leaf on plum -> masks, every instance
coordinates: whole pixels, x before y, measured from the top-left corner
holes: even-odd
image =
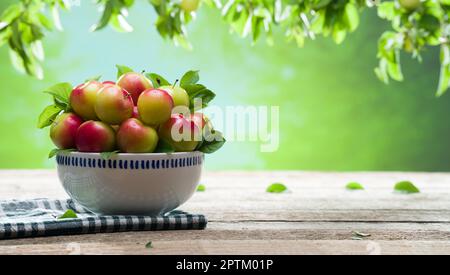
[[[69,105],[69,101],[70,95],[72,91],[72,85],[69,83],[60,83],[48,88],[43,92],[53,96],[55,100],[57,100],[62,103]]]
[[[152,83],[154,88],[158,88],[162,86],[171,85],[166,79],[159,75],[155,73],[150,73],[146,74],[146,77],[149,78]]]
[[[85,82],[95,81],[99,81],[102,77],[102,75],[96,75],[98,76],[94,76],[86,79]]]
[[[180,86],[184,88],[186,85],[190,85],[195,84],[199,81],[199,76],[198,72],[200,71],[196,71],[190,70],[183,75],[180,82]]]
[[[121,151],[119,151],[115,150],[117,151],[106,152],[102,152],[100,155],[102,159],[107,160],[108,160],[116,156],[117,156],[117,154]]]
[[[205,89],[200,90],[193,93],[189,94],[190,102],[190,109],[193,110],[204,108],[208,106],[209,102],[210,102],[214,99],[216,95],[210,90],[205,88]]]
[[[206,89],[206,87],[204,85],[200,84],[188,84],[181,87],[184,88],[188,94],[189,95],[195,94],[197,92],[201,90]]]
[[[158,142],[157,148],[155,149],[155,153],[171,153],[175,152],[175,151],[172,145],[167,142],[163,139],[160,139]]]
[[[52,149],[49,153],[49,154],[48,158],[50,159],[57,155],[58,154],[65,154],[76,151],[75,149],[64,149],[54,148],[56,149]]]
[[[60,107],[54,104],[47,106],[40,115],[38,119],[37,127],[40,129],[42,129],[49,126],[53,123],[54,120],[62,110]]]
[[[208,136],[204,138],[204,139],[196,150],[197,150],[204,153],[209,154],[216,152],[218,150],[225,144],[226,140],[223,136],[223,135],[220,131],[212,130],[211,132],[211,136]]]
[[[119,78],[123,75],[130,72],[134,72],[134,70],[126,66],[122,65],[116,65],[116,67],[118,70],[117,74],[117,78]]]

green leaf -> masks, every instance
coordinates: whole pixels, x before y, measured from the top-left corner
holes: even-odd
[[[96,24],[92,26],[91,31],[97,31],[106,27],[110,21],[111,18],[113,14],[114,5],[114,1],[108,1],[105,6],[104,9],[102,16],[99,22]]]
[[[102,159],[107,160],[108,160],[112,158],[117,156],[117,154],[121,151],[115,150],[117,151],[105,152],[101,152],[101,154],[100,155]]]
[[[58,220],[67,219],[74,219],[78,218],[77,214],[74,211],[70,209],[68,210],[62,215],[57,218]]]
[[[408,181],[401,181],[396,184],[394,188],[395,191],[408,194],[419,193],[420,193],[420,191],[412,182]]]
[[[171,153],[175,152],[175,148],[174,150],[173,146],[163,139],[159,139],[158,144],[154,152],[157,153]]]
[[[257,41],[261,34],[261,28],[263,28],[264,20],[264,18],[256,16],[252,18],[252,40],[254,44]]]
[[[433,32],[437,30],[441,27],[441,24],[439,18],[436,18],[435,16],[427,14],[424,14],[421,18],[419,22],[419,26],[422,28],[426,29],[429,31]]]
[[[384,1],[378,5],[378,16],[384,19],[391,20],[389,21],[393,20],[396,15],[395,8],[395,2],[393,1]]]
[[[184,88],[186,85],[190,85],[195,84],[199,81],[199,76],[198,72],[200,71],[195,71],[191,70],[191,71],[186,72],[181,79],[180,84],[180,86]]]
[[[281,183],[273,183],[267,187],[266,192],[273,193],[281,193],[287,191],[287,187],[283,184]]]
[[[102,77],[102,75],[96,75],[98,76],[94,76],[86,79],[85,82],[86,84],[86,82],[95,81],[99,81]]]
[[[190,109],[194,110],[195,109],[204,108],[208,106],[209,102],[213,100],[214,99],[216,95],[211,90],[207,89],[203,89],[192,93],[187,93],[189,94],[190,102]],[[201,106],[199,103],[201,100]]]
[[[51,20],[46,17],[43,13],[38,13],[37,16],[40,23],[40,24],[48,30],[50,31],[53,30],[54,25],[53,24]]]
[[[20,16],[23,11],[22,6],[22,4],[13,4],[15,5],[10,5],[2,14],[0,18],[2,19],[0,21],[5,22],[9,24],[10,23],[15,19]]]
[[[400,52],[397,50],[395,50],[395,61],[393,62],[388,62],[388,72],[391,78],[397,81],[401,81],[403,80],[403,76],[401,68],[400,57]]]
[[[205,185],[201,184],[200,183],[197,187],[197,190],[195,191],[200,192],[204,192],[206,189]]]
[[[57,155],[57,153],[58,153],[60,149],[54,148],[56,149],[52,149],[49,153],[48,158],[50,159]]]
[[[334,32],[333,30],[332,37],[336,44],[341,44],[345,39],[346,35],[346,31],[344,30],[335,30]]]
[[[364,190],[364,187],[360,184],[356,182],[351,182],[346,185],[346,189],[351,190]]]
[[[51,125],[55,119],[62,110],[60,107],[53,104],[46,107],[39,116],[37,126],[40,129],[42,129]]]
[[[356,231],[352,231],[352,233],[354,236],[355,237],[362,238],[366,238],[371,236],[371,234],[364,233]]]
[[[352,32],[356,30],[359,24],[359,15],[358,10],[355,4],[354,4],[350,2],[345,6],[344,20],[350,32],[351,31]]]
[[[133,27],[126,21],[125,17],[121,14],[113,14],[110,21],[111,26],[118,32],[131,32],[133,31]]]
[[[360,237],[353,236],[352,235],[351,240],[358,241],[364,240],[364,239]]]
[[[182,34],[183,35],[174,35],[173,38],[174,43],[176,46],[180,46],[187,50],[191,51],[193,49],[192,45],[189,41],[186,36]]]
[[[69,100],[71,92],[72,92],[72,85],[69,83],[60,83],[48,88],[43,92],[51,95],[57,100],[68,105],[70,104]]]
[[[51,9],[51,12],[55,28],[60,31],[63,31],[63,27],[61,21],[59,11],[56,5],[52,5],[50,9]]]
[[[145,75],[152,83],[154,88],[157,88],[162,86],[171,85],[166,79],[159,75],[155,73],[149,73]]]
[[[383,58],[381,58],[379,64],[379,65],[374,71],[379,80],[387,84],[389,83],[389,79],[387,71],[387,60]]]
[[[226,140],[223,136],[223,134],[219,131],[213,130],[211,134],[209,136],[205,137],[203,141],[200,144],[198,149],[197,147],[197,150],[204,153],[209,154],[216,152],[218,150],[225,144]]]
[[[153,248],[152,241],[149,241],[145,246],[145,248],[149,249]]]
[[[118,70],[117,74],[117,78],[119,78],[123,75],[130,72],[134,72],[134,70],[126,66],[122,65],[116,65],[117,70]]]
[[[206,88],[204,85],[200,84],[189,84],[185,85],[181,88],[184,88],[188,94],[188,95],[192,95]]]
[[[448,45],[447,44],[443,44],[442,46],[441,44],[440,60],[441,64],[439,81],[438,88],[436,94],[438,97],[444,94],[447,90],[450,83],[450,49]]]
[[[57,155],[58,154],[65,154],[76,151],[75,149],[62,149],[54,148],[56,149],[52,149],[49,153],[48,158],[50,159]]]

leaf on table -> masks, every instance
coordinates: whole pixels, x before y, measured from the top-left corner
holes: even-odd
[[[67,219],[71,219],[78,218],[78,217],[74,211],[70,209],[68,210],[62,215],[57,218],[58,220]]]
[[[356,231],[352,231],[353,236],[356,237],[362,238],[366,238],[371,236],[371,234],[364,233]]]
[[[266,192],[273,193],[281,193],[287,191],[287,187],[283,184],[281,183],[273,183],[267,187]]]
[[[347,190],[364,190],[364,187],[359,183],[355,182],[351,182],[347,184],[346,187]]]
[[[356,237],[354,236],[350,238],[352,239],[350,240],[354,240],[359,241],[364,240],[364,239],[360,237]]]
[[[197,187],[197,190],[195,191],[200,192],[204,192],[206,189],[205,185],[201,184],[200,183]]]
[[[149,241],[145,246],[145,248],[149,249],[153,248],[152,241]]]
[[[394,190],[397,192],[403,193],[407,194],[420,193],[420,191],[412,182],[408,181],[400,181],[402,182],[398,182],[394,187]]]

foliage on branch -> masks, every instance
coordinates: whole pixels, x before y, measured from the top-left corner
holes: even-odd
[[[250,37],[253,43],[265,36],[267,43],[273,44],[272,30],[277,27],[284,30],[288,41],[293,41],[301,48],[308,39],[314,39],[318,36],[330,37],[338,44],[343,42],[347,35],[357,29],[362,11],[366,8],[376,8],[380,18],[391,23],[392,29],[383,33],[378,42],[378,52],[379,64],[374,72],[382,82],[388,83],[390,79],[402,81],[403,77],[400,62],[400,52],[405,51],[421,62],[421,52],[427,47],[439,46],[441,50],[441,73],[436,95],[441,95],[448,89],[450,82],[450,48],[449,44],[450,28],[449,20],[450,10],[450,0],[393,0],[389,1],[373,0],[149,0],[158,17],[155,23],[156,29],[163,38],[170,39],[176,44],[188,49],[192,47],[188,39],[186,25],[195,19],[196,13],[201,3],[220,11],[222,18],[230,25],[230,29],[242,37]],[[17,4],[11,6],[0,16],[0,45],[8,44],[11,54],[11,60],[15,68],[28,74],[41,78],[43,74],[40,64],[44,57],[41,41],[46,31],[62,28],[59,18],[59,10],[69,10],[74,0],[18,0]],[[92,26],[92,31],[98,31],[109,25],[115,30],[121,32],[130,32],[134,30],[126,20],[129,10],[134,4],[135,0],[95,0],[102,13],[98,22]]]

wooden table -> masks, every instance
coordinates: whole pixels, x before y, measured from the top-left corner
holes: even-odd
[[[52,237],[0,241],[0,254],[68,254],[72,253],[93,254],[450,254],[450,173],[333,173],[279,171],[275,172],[205,172],[202,182],[206,185],[206,192],[197,192],[189,202],[182,206],[183,210],[206,214],[209,220],[207,229],[199,231],[178,231],[138,232]],[[54,171],[32,170],[0,170],[0,199],[51,198],[62,198],[67,196],[62,189]],[[420,195],[393,194],[393,185],[399,180],[412,180],[421,190]],[[279,194],[266,193],[265,188],[272,182],[281,182],[288,186],[290,192]],[[357,181],[365,185],[366,191],[346,191],[345,186],[348,181]],[[361,240],[354,239],[353,230],[372,235]],[[150,240],[153,245],[152,250],[144,247]]]

